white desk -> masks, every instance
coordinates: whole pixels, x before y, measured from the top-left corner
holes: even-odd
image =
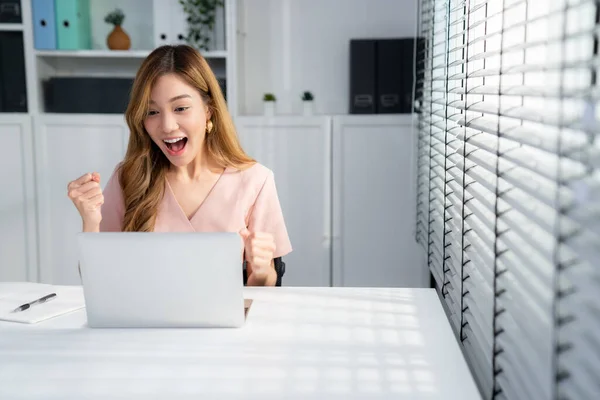
[[[262,399],[396,399],[481,399],[434,289],[272,288],[245,288],[245,297],[254,300],[244,327],[240,329],[178,330],[107,330],[86,328],[85,310],[79,311],[34,325],[0,323],[0,399],[222,399],[227,398]]]

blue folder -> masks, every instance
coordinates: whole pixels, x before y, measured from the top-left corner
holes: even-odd
[[[33,23],[34,43],[35,49],[56,49],[56,30],[55,17],[54,0],[32,0],[32,13]]]

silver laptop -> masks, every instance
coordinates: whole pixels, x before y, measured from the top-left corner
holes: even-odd
[[[242,242],[238,233],[122,233],[78,233],[79,259],[89,327],[120,328],[241,327],[244,322],[243,277],[242,268]]]

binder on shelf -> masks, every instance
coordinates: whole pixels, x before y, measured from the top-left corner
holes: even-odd
[[[377,113],[411,113],[413,109],[413,83],[414,81],[413,72],[415,65],[415,37],[410,38],[392,39],[384,39],[378,40],[377,47],[377,104],[376,102]],[[417,57],[422,49],[422,41],[417,40]]]
[[[23,37],[22,32],[0,32],[0,111],[5,112],[27,112],[27,97],[25,71],[24,50]]]
[[[91,49],[91,32],[90,19],[89,0],[55,0],[55,20],[57,35],[57,48],[61,50],[72,50]]]
[[[350,41],[350,114],[374,114],[376,111],[376,94],[375,90],[376,82],[376,40],[364,39],[354,39]]]
[[[351,39],[350,44],[350,114],[401,114],[410,113],[414,110],[413,97],[422,85],[422,74],[417,76],[417,83],[413,91],[415,65],[422,64],[424,43],[422,38],[407,38],[365,39]]]
[[[22,23],[22,18],[21,5],[20,0],[0,0],[0,23]]]
[[[57,48],[56,41],[56,21],[54,1],[42,0],[32,0],[32,12],[34,36],[34,45],[36,49],[49,49],[53,50]]]

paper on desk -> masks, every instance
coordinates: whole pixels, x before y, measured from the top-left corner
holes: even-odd
[[[24,282],[17,283],[0,283],[0,320],[13,322],[26,323],[36,323],[64,314],[83,308],[85,304],[82,288],[75,286],[63,286]],[[56,293],[56,297],[46,303],[37,304],[24,311],[12,313],[14,309],[21,305],[32,301],[42,297],[51,293]]]

